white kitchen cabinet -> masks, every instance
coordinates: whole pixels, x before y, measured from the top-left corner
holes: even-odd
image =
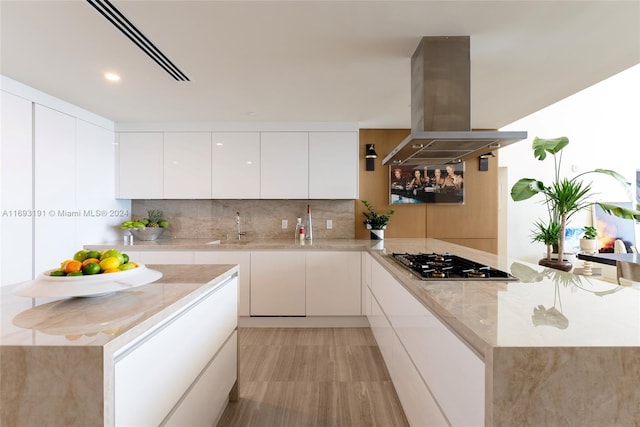
[[[163,199],[211,199],[212,190],[211,167],[211,132],[165,132],[163,143]]]
[[[187,395],[178,405],[161,426],[190,427],[210,427],[216,425],[225,409],[229,399],[229,392],[236,381],[237,375],[238,347],[237,332],[234,333],[196,381]]]
[[[361,316],[362,310],[361,254],[357,252],[341,252],[320,251],[306,253],[306,316],[327,315]]]
[[[268,252],[252,252],[251,257],[251,294],[250,311],[252,316],[305,316],[305,253],[300,251],[280,251]]]
[[[130,133],[124,132],[119,134],[118,143],[118,197],[124,199],[163,199],[163,132],[138,132]]]
[[[165,321],[157,328],[153,329],[114,356],[114,395],[115,425],[124,426],[160,425],[170,415],[168,420],[173,420],[171,424],[180,424],[188,415],[179,406],[184,403],[186,408],[193,406],[193,401],[202,400],[208,390],[228,385],[227,374],[220,378],[210,372],[237,373],[235,359],[226,354],[220,358],[218,353],[230,341],[234,341],[237,328],[237,280],[234,276],[212,290],[200,299]],[[208,400],[206,407],[199,408],[201,418],[214,421],[228,396],[217,394],[217,401]],[[212,364],[221,364],[211,369]]]
[[[246,251],[195,251],[193,261],[196,264],[235,264],[239,266],[239,289],[238,312],[240,316],[250,316],[250,295],[251,273],[251,253]]]
[[[370,254],[366,252],[361,252],[361,265],[362,269],[361,273],[362,281],[362,314],[365,316],[369,316],[371,313],[371,272],[372,258]]]
[[[368,318],[372,332],[382,355],[388,370],[391,371],[392,365],[392,337],[393,331],[387,318],[374,295],[371,293],[371,313]]]
[[[213,132],[212,137],[212,199],[258,199],[260,195],[260,134],[256,132]]]
[[[359,167],[358,154],[359,148],[357,132],[309,132],[309,199],[358,199],[359,190],[358,179],[359,175],[358,165]]]
[[[388,315],[392,326],[422,377],[429,387],[453,426],[484,425],[484,403],[485,369],[483,361],[463,343],[439,320],[402,286],[397,281],[393,288],[392,309]]]
[[[485,380],[484,362],[377,262],[372,261],[372,310],[369,321],[403,406],[411,425],[479,426],[484,424]],[[387,322],[391,331],[391,338],[386,328]]]
[[[35,218],[34,261],[35,274],[57,267],[62,260],[72,256],[79,249],[75,245],[75,220],[79,215],[76,210],[76,178],[75,174],[76,152],[76,125],[74,117],[40,105],[36,104],[34,122],[35,135],[34,156],[34,186],[35,210],[45,213]]]
[[[261,142],[260,175],[261,189],[260,199],[309,199],[309,168],[308,159],[309,155],[308,132],[262,132],[260,136]]]
[[[118,226],[130,216],[130,201],[115,199],[116,185],[115,180],[116,166],[114,143],[114,132],[87,121],[76,119],[76,159],[75,170],[76,204],[81,214],[76,220],[75,248],[79,249],[88,241],[96,242],[105,241],[122,240],[122,232]]]
[[[447,427],[450,425],[447,420],[438,407],[436,402],[417,371],[408,354],[405,350],[401,342],[395,334],[391,333],[390,336],[392,352],[391,361],[392,365],[390,372],[394,386],[402,405],[405,414],[411,426],[416,427]],[[464,425],[481,427],[483,423],[478,424],[462,424]]]
[[[2,213],[0,234],[2,235],[0,285],[6,285],[32,279],[33,265],[32,247],[33,235],[33,216],[29,214],[33,208],[33,182],[32,117],[32,102],[6,92],[0,91],[1,112],[0,162],[1,160],[0,179],[1,188],[0,192]]]

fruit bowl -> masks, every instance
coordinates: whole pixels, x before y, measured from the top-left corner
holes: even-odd
[[[151,228],[147,227],[145,228],[133,228],[129,230],[133,236],[140,240],[145,241],[152,241],[158,239],[162,235],[166,228]]]

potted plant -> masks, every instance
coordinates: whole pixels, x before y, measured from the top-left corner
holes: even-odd
[[[372,205],[365,200],[360,200],[367,209],[367,211],[363,212],[366,219],[364,223],[371,232],[371,239],[384,239],[384,231],[390,219],[390,216],[394,214],[394,210],[390,209],[384,214],[380,214],[376,213]]]
[[[583,236],[580,240],[580,248],[582,252],[589,253],[593,253],[597,251],[597,241],[596,239],[598,232],[595,226],[584,226],[584,232]]]
[[[595,204],[599,205],[605,212],[627,219],[640,219],[640,211],[629,209],[617,205],[591,201],[591,183],[585,183],[581,178],[588,174],[599,174],[612,177],[629,191],[630,185],[623,176],[611,170],[603,169],[597,169],[581,173],[570,179],[560,177],[560,171],[562,156],[562,149],[568,145],[569,141],[567,137],[562,137],[551,139],[543,139],[535,137],[532,146],[534,157],[541,161],[546,160],[548,153],[553,156],[555,171],[554,180],[547,185],[543,182],[533,178],[522,178],[515,183],[511,190],[511,198],[516,202],[528,199],[539,194],[544,195],[544,202],[547,206],[548,220],[542,223],[548,226],[552,224],[559,224],[557,239],[558,253],[564,255],[564,240],[566,226],[572,216],[579,211]],[[572,266],[571,262],[565,261],[560,255],[555,260],[551,258],[551,253],[548,249],[546,258],[540,260],[539,264],[567,271],[571,270]],[[542,241],[549,246],[550,239],[548,235],[544,238],[540,235],[537,241]]]

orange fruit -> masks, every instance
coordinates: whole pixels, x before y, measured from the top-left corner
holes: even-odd
[[[103,272],[103,274],[114,273],[120,272],[121,271],[117,268],[112,268],[108,269],[105,269]]]
[[[80,261],[74,260],[70,260],[72,261],[69,261],[65,264],[64,269],[65,273],[70,274],[68,273],[76,272],[80,271],[82,268],[82,264]]]

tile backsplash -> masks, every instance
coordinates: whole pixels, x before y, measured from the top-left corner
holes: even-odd
[[[242,239],[268,238],[283,239],[294,238],[296,219],[299,217],[306,221],[307,204],[311,205],[311,210],[314,239],[323,238],[353,238],[355,234],[354,227],[355,205],[354,200],[132,200],[132,218],[146,217],[148,209],[161,210],[170,223],[168,234],[176,238],[237,239],[236,211],[240,213],[240,230],[246,234]],[[282,220],[287,220],[288,224],[287,229],[282,229]],[[327,229],[327,219],[332,221],[332,229]]]

